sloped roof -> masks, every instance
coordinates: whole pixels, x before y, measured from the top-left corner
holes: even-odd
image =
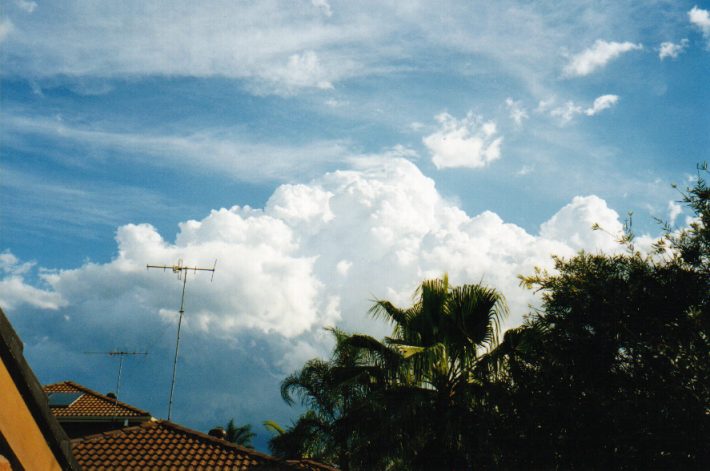
[[[84,470],[135,469],[181,469],[278,470],[298,469],[297,465],[276,459],[270,456],[178,425],[168,421],[154,420],[140,425],[84,437],[72,441],[74,456]]]
[[[84,418],[142,418],[146,420],[151,417],[149,413],[140,409],[116,400],[78,384],[70,381],[65,381],[44,386],[44,390],[47,394],[56,392],[71,393],[82,393],[82,395],[68,407],[50,407],[52,414],[59,419],[71,418],[75,418],[79,419]]]
[[[46,397],[43,393],[40,384],[23,355],[23,344],[2,309],[0,307],[0,361],[10,376],[14,387],[22,398],[34,421],[58,463],[63,469],[74,470],[79,468],[72,455],[69,440],[48,407]],[[5,400],[11,393],[10,388],[3,387],[0,391],[0,396]],[[0,447],[9,446],[5,438],[0,433]],[[11,465],[16,457],[6,456]],[[21,463],[14,463],[15,468],[20,468]]]

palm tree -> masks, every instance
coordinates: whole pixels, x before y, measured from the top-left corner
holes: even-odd
[[[225,430],[227,440],[231,442],[248,448],[253,448],[252,440],[256,434],[250,429],[252,428],[251,424],[246,424],[242,426],[237,426],[234,421],[234,419],[230,419]]]
[[[282,382],[281,393],[284,401],[293,406],[297,399],[309,409],[295,422],[285,430],[274,428],[272,423],[266,426],[279,432],[269,441],[270,450],[276,455],[291,458],[309,458],[336,464],[342,469],[381,467],[367,461],[371,454],[363,455],[361,437],[368,436],[368,430],[373,427],[371,411],[366,410],[373,384],[381,374],[381,369],[371,364],[369,353],[365,350],[348,345],[351,336],[335,328],[331,328],[336,344],[331,360],[313,359],[307,362],[302,369],[289,376]]]
[[[291,395],[295,393],[309,409],[290,429],[272,440],[272,445],[293,451],[293,443],[300,444],[300,454],[336,463],[343,469],[421,469],[462,468],[468,460],[465,431],[471,427],[471,405],[481,387],[472,374],[483,352],[496,344],[500,323],[507,313],[505,301],[497,291],[479,285],[449,286],[448,277],[424,281],[417,291],[414,305],[403,310],[384,300],[377,300],[371,310],[373,316],[386,319],[393,324],[393,334],[381,341],[367,335],[351,334],[331,328],[336,344],[331,361],[312,360],[282,383],[282,395],[288,404],[295,402]]]
[[[449,286],[448,276],[442,278],[424,281],[417,290],[414,304],[407,308],[400,308],[384,300],[377,300],[371,309],[372,314],[393,324],[393,334],[382,342],[363,336],[353,336],[344,343],[367,350],[379,366],[388,371],[393,380],[387,388],[387,394],[396,398],[393,402],[397,409],[398,422],[406,428],[400,435],[408,435],[416,455],[409,466],[424,468],[438,467],[461,468],[469,459],[467,455],[466,430],[472,427],[471,407],[480,392],[481,384],[475,378],[474,371],[483,353],[497,344],[501,322],[508,313],[504,298],[494,289],[479,285]],[[392,355],[392,351],[399,353],[399,362]],[[432,424],[426,430],[422,424]]]

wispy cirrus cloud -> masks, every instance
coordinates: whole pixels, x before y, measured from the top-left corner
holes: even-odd
[[[295,146],[268,144],[254,141],[230,129],[187,130],[183,133],[161,134],[113,131],[67,122],[63,119],[15,115],[2,118],[6,133],[13,132],[15,140],[20,135],[33,135],[70,143],[78,147],[87,146],[117,152],[126,160],[137,159],[147,155],[158,158],[150,161],[152,165],[186,166],[202,172],[218,171],[239,180],[279,180],[287,178],[292,172],[307,173],[328,164],[349,158],[346,141],[332,140],[317,141]]]
[[[521,101],[514,100],[510,97],[507,97],[505,103],[508,110],[510,118],[514,121],[517,126],[521,126],[524,120],[529,118],[527,111]]]
[[[572,10],[553,8],[546,2],[522,3],[514,1],[488,2],[447,1],[445,9],[452,15],[441,15],[441,6],[422,1],[398,2],[337,2],[322,0],[291,2],[268,0],[252,3],[236,3],[226,0],[218,0],[198,3],[179,0],[164,8],[138,1],[110,2],[73,2],[68,0],[41,4],[31,15],[23,14],[10,17],[15,26],[4,54],[7,59],[2,73],[37,78],[53,76],[82,77],[123,77],[164,76],[223,77],[243,81],[254,93],[290,95],[301,92],[327,90],[347,80],[364,76],[379,76],[394,71],[431,68],[433,58],[449,55],[473,56],[492,61],[500,71],[524,81],[535,94],[546,90],[545,80],[556,74],[559,59],[549,52],[574,45],[593,34],[608,34],[621,28],[633,34],[636,26],[620,20],[630,14],[628,5],[587,3],[582,7],[589,13],[583,22]]]
[[[330,3],[326,0],[311,0],[311,3],[322,11],[324,15],[328,17],[332,16],[332,11]]]
[[[14,28],[13,23],[9,19],[3,18],[0,22],[0,43],[3,43],[8,36]]]
[[[66,76],[131,77],[153,75],[235,78],[243,80],[260,93],[290,94],[297,90],[327,88],[342,78],[359,74],[366,57],[360,50],[347,46],[386,34],[387,29],[378,27],[378,21],[359,21],[357,25],[330,24],[328,19],[333,13],[327,0],[305,5],[268,0],[254,4],[237,4],[227,1],[210,2],[199,5],[185,1],[173,2],[169,8],[161,8],[141,2],[95,3],[59,2],[32,9],[33,2],[21,0],[19,8],[34,14],[12,17],[14,26],[4,53],[12,69],[3,72],[35,77]],[[339,48],[337,57],[331,52]]]
[[[38,5],[35,1],[29,0],[16,0],[15,3],[18,7],[27,13],[33,13],[37,7]]]
[[[606,64],[624,54],[631,51],[644,49],[642,45],[629,42],[609,42],[602,40],[596,40],[593,46],[571,57],[570,62],[563,68],[563,75],[569,77],[579,77],[588,75],[606,66]]]

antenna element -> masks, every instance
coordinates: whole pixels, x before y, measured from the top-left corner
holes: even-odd
[[[112,423],[116,418],[115,414],[118,407],[119,396],[121,376],[124,357],[129,355],[133,356],[138,355],[148,355],[148,352],[126,351],[113,350],[108,352],[84,352],[84,354],[98,354],[112,356],[119,356],[119,366],[118,370],[114,406],[113,411],[114,415],[112,418]]]
[[[166,270],[171,269],[173,273],[177,274],[177,278],[182,281],[182,288],[181,301],[179,313],[179,319],[176,340],[176,346],[173,364],[172,377],[170,389],[168,409],[168,415],[167,419],[170,420],[171,416],[173,400],[173,396],[176,377],[176,371],[179,349],[181,325],[184,312],[185,289],[187,280],[187,275],[190,270],[196,273],[199,271],[208,271],[213,273],[210,281],[212,281],[216,267],[217,262],[216,258],[212,268],[196,267],[188,267],[182,265],[182,259],[179,259],[177,265],[167,266],[169,265],[146,265],[146,269],[154,268]]]

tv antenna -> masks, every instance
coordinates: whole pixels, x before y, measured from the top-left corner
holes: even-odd
[[[177,275],[178,280],[182,280],[182,291],[178,325],[176,339],[176,345],[173,366],[168,409],[168,415],[167,419],[170,420],[171,416],[173,400],[173,396],[176,377],[176,371],[179,349],[181,325],[184,313],[185,290],[188,272],[192,271],[196,273],[199,271],[208,271],[213,273],[210,281],[212,281],[216,267],[217,262],[216,258],[212,268],[182,266],[182,259],[179,259],[177,265],[167,266],[169,265],[146,265],[147,270],[151,268],[162,269],[165,271],[169,269]]]
[[[84,354],[96,354],[112,356],[119,356],[119,366],[118,370],[116,388],[114,406],[113,413],[114,411],[114,416],[112,418],[113,422],[116,418],[115,413],[118,407],[121,377],[124,358],[127,356],[148,355],[148,352],[127,351],[114,350],[106,352],[84,352]]]

